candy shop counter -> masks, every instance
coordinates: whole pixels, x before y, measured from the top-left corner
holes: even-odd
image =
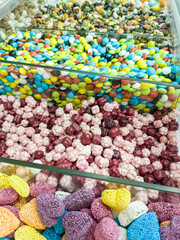
[[[39,240],[66,239],[74,240],[78,238],[82,240],[116,240],[120,239],[123,240],[145,239],[167,240],[171,234],[178,240],[179,232],[180,210],[180,193],[178,189],[171,188],[145,183],[141,184],[127,179],[117,179],[100,175],[91,176],[91,174],[58,168],[36,165],[30,163],[17,161],[17,165],[14,165],[4,159],[0,166],[0,210],[1,216],[0,237],[7,240],[13,239],[18,240],[24,239],[29,240],[35,239]]]

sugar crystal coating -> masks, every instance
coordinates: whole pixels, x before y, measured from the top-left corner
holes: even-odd
[[[118,240],[118,239],[120,235],[120,230],[117,224],[110,218],[105,217],[97,224],[94,235],[95,236],[95,240]]]
[[[23,206],[22,207],[19,212],[20,219],[26,224],[36,229],[42,230],[46,228],[42,222],[39,216],[36,204],[36,200],[35,198]]]
[[[40,182],[38,183],[32,183],[30,186],[30,196],[35,197],[36,197],[40,194],[45,193],[54,194],[55,196],[56,189],[51,185],[45,182]]]
[[[149,210],[147,211],[151,212],[155,212],[157,216],[159,221],[162,222],[164,221],[171,220],[171,216],[177,215],[180,216],[180,206],[178,205],[173,204],[169,203],[161,202],[157,202],[159,203],[152,203],[148,205]]]
[[[90,206],[93,201],[95,197],[95,196],[92,190],[90,189],[84,189],[86,190],[81,190],[74,193],[73,193],[65,198],[64,202],[66,210],[75,210],[77,211],[83,209],[81,208],[86,208],[90,207]]]
[[[0,189],[0,206],[7,205],[11,205],[15,204],[18,199],[18,195],[15,190],[11,187],[6,188]]]
[[[29,185],[21,178],[15,175],[13,175],[9,177],[9,182],[12,188],[14,188],[19,195],[23,197],[27,197],[29,196],[30,188],[29,190]]]
[[[20,223],[19,219],[8,209],[3,207],[0,207],[0,214],[1,218],[0,225],[0,238],[3,237],[4,237],[10,234],[14,231],[19,227]]]
[[[58,217],[63,215],[65,208],[64,203],[58,198],[52,194],[39,194],[36,199],[36,203],[38,211],[40,218],[45,226],[47,227],[51,227],[57,224],[58,218]]]
[[[127,230],[127,234],[128,240],[142,240],[146,239],[151,240],[160,240],[159,225],[158,220],[155,213],[145,213],[139,217],[129,226]]]
[[[104,217],[113,218],[112,216],[112,212],[111,212],[110,208],[103,203],[101,198],[96,198],[98,199],[94,199],[93,203],[91,205],[91,211],[94,218],[97,219],[98,222],[102,220]]]
[[[53,228],[47,228],[43,233],[42,235],[48,240],[61,240],[62,239],[60,235],[59,237],[58,233],[57,235]]]
[[[23,239],[30,240],[48,240],[43,236],[38,232],[38,231],[33,228],[29,226],[23,226],[19,228],[18,229],[15,233],[15,240],[25,240]]]
[[[149,211],[148,210],[148,209],[146,205],[141,201],[135,201],[131,203],[127,206],[127,208],[119,212],[118,218],[121,225],[121,226],[126,227],[128,225],[137,218],[143,214]]]
[[[86,240],[92,226],[93,221],[91,217],[87,214],[82,212],[71,211],[71,212],[66,213],[62,220],[63,227],[65,228],[65,239],[68,240],[75,240],[77,239]]]

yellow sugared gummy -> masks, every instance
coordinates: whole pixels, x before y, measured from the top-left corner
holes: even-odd
[[[130,191],[124,188],[121,188],[117,190],[108,190],[103,191],[101,199],[102,199],[103,203],[111,208],[116,211],[121,211],[126,208],[129,204],[131,200],[131,195]]]
[[[15,237],[14,235],[15,240],[48,240],[36,230],[33,228],[29,226],[23,226],[19,228],[18,228],[15,233]]]
[[[12,188],[22,197],[28,197],[30,192],[30,189],[28,184],[21,178],[15,175],[13,175],[9,177],[9,182]]]
[[[1,173],[0,174],[0,189],[4,188],[11,187],[10,183],[9,182],[9,176],[5,174]]]

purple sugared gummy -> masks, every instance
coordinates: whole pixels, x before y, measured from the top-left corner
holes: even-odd
[[[95,229],[94,236],[95,236],[95,240],[118,240],[118,239],[120,235],[120,230],[117,224],[113,219],[109,218],[103,218],[97,225]]]
[[[82,212],[73,211],[66,213],[62,220],[62,224],[65,230],[65,239],[68,240],[78,240],[76,239],[83,240],[87,240],[88,235],[90,234],[93,223],[93,221],[91,217],[86,213]]]
[[[95,199],[91,205],[91,211],[94,218],[97,219],[98,223],[99,222],[104,218],[107,217],[112,219],[113,218],[112,213],[109,207],[104,204],[101,199],[102,198],[98,198],[96,199]]]
[[[16,191],[13,188],[9,187],[7,188],[0,189],[0,206],[7,205],[14,205],[18,199],[18,195]]]
[[[175,240],[172,235],[171,232],[171,230],[169,226],[167,225],[163,225],[165,226],[161,226],[160,229],[161,240]]]
[[[48,194],[44,193],[46,194],[41,194],[37,196],[36,201],[37,208],[40,218],[44,225],[50,228],[51,227],[56,225],[57,223],[58,217],[63,215],[65,208],[63,201],[62,201],[57,197],[52,194]]]
[[[178,205],[173,204],[169,203],[161,202],[155,202],[157,203],[152,203],[148,205],[149,210],[147,211],[151,212],[155,212],[159,221],[159,222],[168,221],[166,220],[171,220],[171,216],[180,216],[180,206]]]
[[[180,238],[180,216],[172,216],[170,223],[170,226],[164,225],[166,226],[161,226],[160,229],[161,240],[179,240]]]
[[[93,201],[95,197],[94,192],[90,189],[84,189],[86,190],[81,190],[73,193],[65,198],[64,202],[66,211],[67,210],[71,210],[78,211],[84,208],[86,208],[90,207],[90,206]]]
[[[30,196],[35,197],[35,198],[39,195],[45,193],[51,194],[55,195],[56,189],[51,185],[45,182],[38,182],[40,183],[36,182],[38,183],[32,183],[30,186]]]

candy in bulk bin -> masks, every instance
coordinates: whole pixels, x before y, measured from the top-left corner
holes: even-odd
[[[158,1],[153,0],[149,1],[122,1],[118,0],[108,1],[65,1],[63,0],[58,2],[55,6],[50,5],[48,6],[43,6],[41,10],[36,14],[32,20],[31,26],[40,28],[42,27],[58,29],[84,29],[94,31],[115,31],[119,33],[131,33],[150,34],[162,36],[170,36],[170,24],[171,14],[166,4],[168,3],[164,0]]]
[[[35,31],[17,32],[17,35],[10,36],[8,40],[0,44],[0,61],[19,61],[22,65],[16,63],[7,64],[3,62],[1,66],[0,74],[1,94],[13,95],[19,98],[25,98],[32,95],[36,100],[46,101],[54,103],[61,107],[72,102],[75,109],[81,106],[82,101],[91,97],[99,97],[104,96],[109,102],[116,101],[120,104],[121,108],[126,108],[130,107],[142,112],[153,112],[157,110],[161,110],[165,112],[177,107],[177,103],[179,95],[179,77],[180,67],[174,63],[175,60],[171,46],[171,41],[163,40],[158,38],[151,41],[141,38],[129,39],[118,34],[94,35],[91,33],[85,32],[80,34],[67,32],[50,33],[36,32],[40,30]],[[32,65],[23,65],[23,63],[29,63]],[[45,65],[51,67],[46,69]],[[32,64],[37,64],[33,68]],[[43,68],[36,67],[42,65]],[[68,72],[63,70],[68,68]]]
[[[4,240],[11,240],[9,239],[21,240],[25,239],[30,240],[50,240],[54,239],[59,240],[63,239],[70,240],[76,239],[87,240],[131,240],[140,239],[160,239],[167,240],[171,236],[175,240],[179,239],[180,205],[169,202],[161,202],[147,203],[133,197],[134,193],[126,188],[122,186],[118,189],[118,184],[111,183],[111,188],[113,185],[117,188],[102,189],[98,196],[88,186],[79,188],[74,182],[75,188],[72,194],[64,191],[65,183],[63,184],[62,178],[71,176],[61,176],[57,174],[46,171],[42,171],[30,178],[27,182],[17,175],[7,175],[3,173],[0,174],[0,210],[1,214],[0,219],[0,237]],[[60,179],[61,185],[55,185],[47,182],[45,178],[38,179],[38,174],[50,175],[55,174],[57,179]],[[76,179],[76,182],[80,180],[95,180],[72,176],[71,178]],[[6,167],[11,167],[12,170],[19,168],[14,165],[6,165]],[[32,173],[35,169],[29,168],[23,169]]]
[[[117,102],[108,103],[106,98],[102,97],[97,100],[93,98],[84,101],[81,108],[74,111],[72,103],[67,104],[64,109],[56,106],[48,107],[47,102],[37,102],[33,97],[29,96],[25,99],[16,99],[12,96],[1,95],[0,98],[0,107],[1,111],[0,120],[0,156],[2,157],[54,166],[93,173],[152,183],[160,184],[175,187],[179,187],[179,161],[176,132],[178,129],[178,123],[175,119],[179,115],[178,111],[174,109],[166,115],[163,116],[162,111],[157,111],[153,114],[148,114],[144,116],[131,108],[127,109],[120,109]]]

